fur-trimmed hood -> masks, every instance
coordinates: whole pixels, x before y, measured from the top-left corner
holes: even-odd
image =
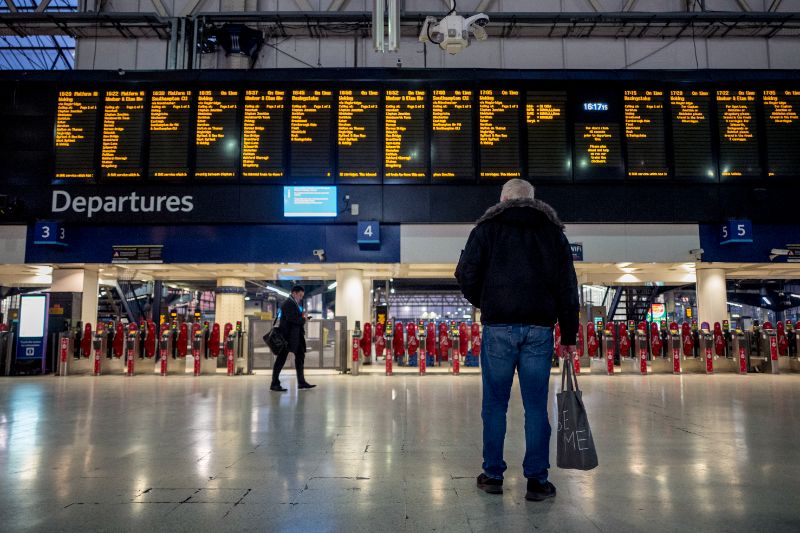
[[[538,211],[545,215],[552,223],[563,230],[565,226],[560,220],[555,210],[549,204],[537,199],[520,198],[500,202],[491,207],[476,221],[476,226],[499,215],[505,211],[511,208],[521,207],[533,209]]]

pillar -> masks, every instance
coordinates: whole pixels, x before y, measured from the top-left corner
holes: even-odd
[[[220,324],[221,329],[228,322],[235,326],[237,321],[244,322],[245,296],[245,280],[237,278],[219,278],[217,281],[215,304],[215,321]]]
[[[83,324],[90,323],[94,327],[96,326],[98,310],[99,284],[99,274],[97,270],[87,269],[53,269],[50,293],[72,293],[72,311],[70,316],[73,326],[80,320]]]
[[[336,286],[335,316],[343,316],[347,318],[347,329],[351,330],[355,329],[355,324],[358,320],[362,325],[364,322],[364,294],[363,271],[359,269],[342,268],[337,270],[336,276],[337,288]]]
[[[721,322],[728,319],[727,302],[727,290],[725,272],[723,269],[710,268],[698,268],[696,269],[697,289],[698,315],[698,323],[707,322],[713,327],[714,322]]]
[[[370,292],[372,288],[372,280],[368,278],[362,278],[363,302],[363,314],[362,312],[363,320],[362,324],[371,321],[373,316],[372,311],[372,293]]]

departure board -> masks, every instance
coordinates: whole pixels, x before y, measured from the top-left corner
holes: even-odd
[[[432,168],[433,178],[458,179],[474,179],[473,154],[473,122],[472,118],[473,108],[473,91],[461,89],[452,90],[437,89],[432,91],[431,113],[432,117]]]
[[[710,112],[711,100],[710,92],[706,90],[670,90],[670,111],[673,142],[674,174],[676,178],[716,178],[716,173],[712,149]]]
[[[281,90],[245,90],[244,97],[243,132],[242,151],[242,176],[247,177],[283,177],[283,141],[284,127],[285,91]]]
[[[609,95],[594,95],[588,98],[580,98],[573,103],[576,120],[574,127],[575,146],[574,161],[574,174],[576,178],[623,178],[620,133],[620,125],[617,119],[616,106],[617,101]]]
[[[666,157],[664,122],[664,92],[659,90],[624,90],[624,107],[625,135],[627,151],[627,176],[632,177],[668,177]]]
[[[195,138],[196,148],[195,177],[231,178],[236,176],[237,167],[240,149],[239,144],[240,135],[237,127],[239,92],[232,90],[199,90],[197,98],[197,114]]]
[[[800,90],[764,90],[763,97],[765,112],[766,133],[767,141],[767,168],[769,176],[796,176],[800,170]]]
[[[502,178],[517,177],[521,175],[520,166],[519,143],[519,117],[520,95],[518,90],[482,89],[479,94],[479,136],[481,167],[480,176],[486,178]]]
[[[378,127],[378,116],[380,104],[380,92],[376,90],[347,90],[339,90],[338,103],[338,176],[344,178],[375,178],[379,176],[380,165]]]
[[[126,179],[139,178],[143,177],[142,162],[142,149],[144,129],[145,109],[145,91],[121,91],[106,91],[104,104],[101,152],[101,169],[103,178],[115,178]]]
[[[290,139],[291,145],[291,173],[293,177],[332,177],[331,139],[331,119],[333,104],[333,94],[331,90],[292,90]]]
[[[758,176],[760,172],[756,117],[756,91],[746,90],[733,91],[727,90],[720,90],[716,92],[720,148],[719,159],[720,175],[724,177],[753,176]]]
[[[388,178],[424,178],[427,174],[427,155],[428,149],[425,143],[425,104],[426,94],[425,90],[397,90],[391,89],[386,91],[385,100],[384,164],[385,168],[384,176]]]
[[[152,178],[184,178],[188,176],[188,150],[191,97],[191,91],[185,90],[161,90],[152,92],[150,111],[150,126],[149,173]]]
[[[60,180],[92,180],[95,175],[94,165],[96,140],[97,113],[99,104],[99,91],[59,91],[56,114],[55,143],[55,179]]]
[[[528,91],[526,97],[526,123],[528,139],[528,176],[534,178],[569,178],[571,164],[568,147],[566,114],[567,110],[567,95],[564,91],[552,92]]]

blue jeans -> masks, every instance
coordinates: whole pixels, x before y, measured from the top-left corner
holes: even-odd
[[[525,412],[525,429],[526,451],[523,464],[525,478],[533,478],[543,483],[547,481],[549,464],[549,442],[551,431],[547,412],[548,389],[553,349],[553,328],[521,325],[485,325],[483,329],[481,358],[483,390],[482,404],[484,473],[491,478],[502,479],[507,466],[503,458],[504,441],[506,432],[506,416],[515,370],[519,373],[520,388]]]

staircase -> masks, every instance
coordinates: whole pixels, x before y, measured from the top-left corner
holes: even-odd
[[[607,321],[611,321],[618,322],[632,320],[638,323],[645,320],[648,312],[655,299],[660,293],[660,287],[638,286],[621,286],[611,288],[614,292],[608,311]]]
[[[110,284],[105,284],[100,287],[100,293],[98,303],[98,320],[105,322],[112,321],[120,321],[124,323],[138,322],[148,316],[148,311],[152,303],[152,283],[146,282],[121,280]]]

